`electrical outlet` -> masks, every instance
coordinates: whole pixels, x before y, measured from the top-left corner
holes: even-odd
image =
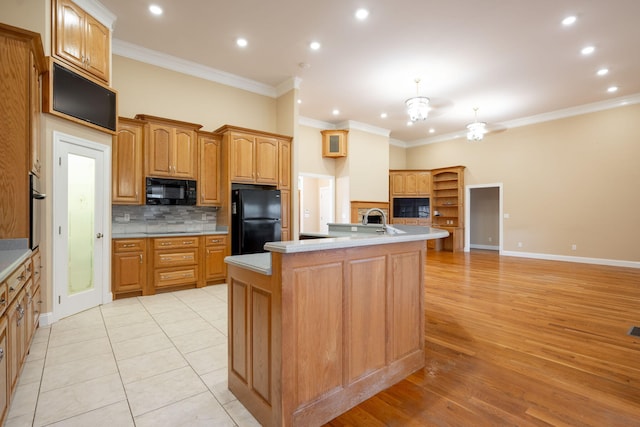
[[[523,243],[522,242],[518,242],[517,246],[520,248],[523,247]]]
[[[503,216],[505,219],[509,219],[510,218],[510,214],[508,213],[504,213]]]
[[[202,220],[205,221],[207,220],[207,215],[208,214],[204,213],[202,215]]]
[[[576,244],[572,244],[571,249],[572,251],[576,251],[577,250],[577,246]]]
[[[124,215],[124,222],[129,222],[130,220],[130,214],[126,213]]]
[[[488,241],[491,242],[492,242],[492,237],[488,237]]]

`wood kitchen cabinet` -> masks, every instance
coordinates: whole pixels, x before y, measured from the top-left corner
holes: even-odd
[[[55,0],[53,7],[52,51],[54,56],[64,61],[79,71],[87,73],[109,84],[110,76],[111,35],[109,29],[70,0]]]
[[[8,325],[6,316],[2,316],[0,319],[0,423],[4,423],[9,409],[10,391],[8,385],[8,360],[9,355],[8,348]]]
[[[321,131],[323,143],[322,144],[323,149],[322,156],[332,158],[343,157],[347,157],[347,146],[348,130],[325,130]]]
[[[197,130],[201,129],[201,125],[145,115],[136,115],[135,118],[146,122],[144,130],[144,148],[146,163],[146,176],[165,177],[197,180],[198,148]]]
[[[198,206],[220,206],[220,181],[219,177],[220,161],[220,151],[221,139],[219,136],[209,132],[198,132],[199,159],[199,176],[197,188],[198,195],[197,200]]]
[[[417,171],[390,171],[390,192],[392,197],[418,196],[420,197],[429,196],[431,193],[431,171]]]
[[[197,284],[199,280],[199,236],[189,236],[187,237],[172,237],[152,238],[153,258],[153,266],[152,281],[154,290],[166,288],[173,288],[185,285]]]
[[[222,283],[226,280],[226,264],[224,263],[224,259],[229,253],[227,243],[228,243],[228,239],[226,235],[208,235],[203,237],[205,244],[204,259],[202,263],[204,267],[204,282],[207,283],[211,282]]]
[[[39,34],[0,23],[0,94],[0,111],[2,115],[0,122],[0,170],[2,174],[0,185],[0,237],[7,239],[29,238],[29,214],[30,210],[29,183],[29,171],[40,172],[39,150],[40,146],[39,122],[40,116],[39,77],[46,69],[41,39]],[[32,155],[37,159],[32,166]]]
[[[144,121],[119,117],[118,122],[118,128],[112,142],[112,204],[141,205],[145,203],[145,192],[143,186],[144,175],[143,168],[143,135]]]
[[[291,196],[290,191],[286,190],[280,190],[281,194],[281,240],[286,241],[291,240],[290,223],[291,201]]]
[[[7,311],[8,331],[9,345],[8,343],[9,385],[9,394],[13,394],[14,390],[17,385],[18,377],[26,352],[26,321],[25,317],[26,311],[26,293],[23,287],[17,294]]]
[[[291,141],[287,140],[278,140],[278,188],[282,190],[291,190]]]
[[[233,131],[225,134],[226,142],[229,152],[228,165],[230,182],[235,183],[242,183],[271,185],[278,186],[278,139],[267,135],[262,135]]]
[[[147,239],[141,238],[139,239],[114,239],[112,242],[112,292],[115,299],[133,296],[144,295],[146,288],[147,263],[146,248]]]

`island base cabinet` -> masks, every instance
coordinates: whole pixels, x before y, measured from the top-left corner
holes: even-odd
[[[426,254],[426,242],[418,241],[334,250],[288,254],[272,253],[272,276],[267,276],[232,264],[228,265],[229,333],[229,388],[263,426],[311,426],[324,424],[377,393],[403,379],[424,366],[424,261]]]

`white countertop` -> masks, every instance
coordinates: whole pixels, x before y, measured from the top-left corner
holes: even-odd
[[[27,239],[0,239],[0,282],[4,281],[19,265],[31,256],[31,251],[28,247],[28,243]]]
[[[192,231],[170,232],[165,232],[161,231],[155,232],[122,233],[112,233],[112,239],[142,238],[172,237],[189,236],[211,235],[228,234],[228,231],[224,230],[225,231]]]
[[[229,256],[225,257],[225,262],[234,265],[269,276],[272,274],[271,259],[271,253],[263,253],[239,255]]]

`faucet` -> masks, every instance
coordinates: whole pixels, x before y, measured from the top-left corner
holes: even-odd
[[[384,229],[386,229],[386,224],[387,226],[386,220],[386,216],[383,210],[379,208],[372,208],[368,210],[367,210],[363,217],[362,221],[363,225],[367,225],[368,224],[368,220],[370,213],[375,211],[380,213],[382,217],[383,230]]]

